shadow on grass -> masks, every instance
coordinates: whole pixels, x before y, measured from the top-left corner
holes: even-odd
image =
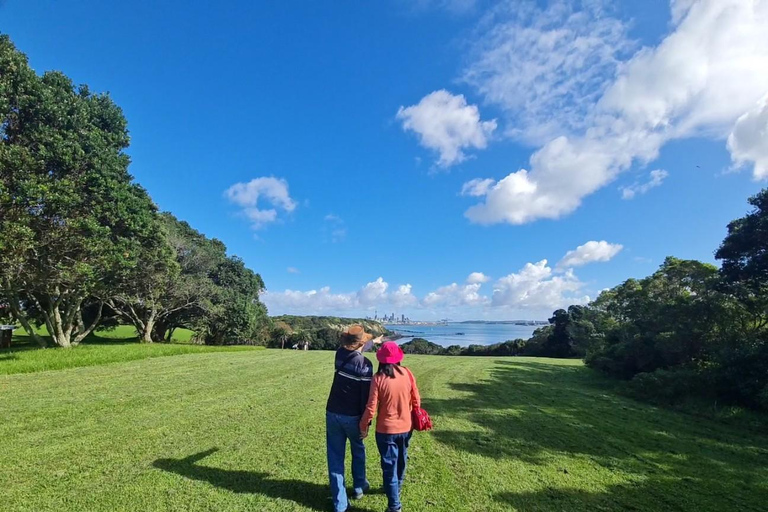
[[[237,470],[230,470],[198,465],[199,461],[216,452],[219,448],[213,448],[182,459],[158,459],[153,464],[156,468],[183,476],[194,480],[205,481],[217,487],[237,493],[251,493],[260,494],[274,498],[289,500],[312,510],[323,511],[328,509],[330,503],[328,486],[297,480],[280,480],[272,478],[268,473],[253,472]]]
[[[453,383],[449,385],[460,396],[439,400],[424,400],[425,407],[437,417],[465,418],[474,428],[465,431],[437,430],[432,434],[436,440],[459,451],[483,456],[497,460],[513,459],[538,467],[533,473],[544,476],[546,488],[536,491],[498,493],[496,499],[519,510],[631,510],[643,508],[654,510],[761,510],[768,500],[768,437],[754,432],[651,407],[618,396],[609,391],[611,384],[587,368],[576,366],[559,366],[545,362],[497,360],[487,379],[472,383]],[[596,479],[605,483],[586,491],[578,488],[584,481]]]

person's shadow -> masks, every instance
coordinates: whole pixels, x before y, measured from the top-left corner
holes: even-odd
[[[159,469],[177,474],[191,479],[209,482],[217,487],[239,493],[254,493],[281,499],[290,500],[312,510],[322,511],[328,509],[330,503],[328,486],[297,480],[280,480],[274,479],[267,473],[263,473],[235,470],[229,470],[199,465],[197,463],[218,450],[218,448],[212,448],[205,451],[194,454],[182,459],[159,459],[153,462],[153,466]]]

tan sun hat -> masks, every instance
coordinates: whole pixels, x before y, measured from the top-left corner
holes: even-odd
[[[365,332],[365,329],[360,324],[353,324],[346,329],[342,334],[342,344],[346,347],[358,348],[373,338],[372,334]]]

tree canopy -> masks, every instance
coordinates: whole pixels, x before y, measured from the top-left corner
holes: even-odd
[[[125,151],[129,144],[127,122],[120,108],[105,94],[92,93],[86,85],[75,86],[62,72],[49,72],[39,77],[6,35],[0,35],[0,260],[0,302],[40,345],[47,343],[33,327],[44,324],[54,343],[63,347],[77,345],[100,323],[105,304],[108,310],[136,327],[142,341],[163,340],[168,330],[181,325],[194,328],[205,343],[227,343],[233,340],[263,342],[268,319],[258,296],[264,287],[261,278],[235,257],[227,257],[225,244],[209,239],[168,214],[161,215],[147,193],[128,172],[130,160]]]

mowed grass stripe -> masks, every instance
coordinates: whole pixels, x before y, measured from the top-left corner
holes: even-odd
[[[332,352],[267,351],[207,352],[0,378],[0,434],[4,447],[0,454],[0,499],[4,510],[247,510],[301,511],[329,509],[325,456],[324,406],[332,375]],[[764,435],[640,404],[606,391],[605,382],[576,361],[523,358],[475,358],[407,356],[406,361],[418,378],[425,405],[437,424],[433,433],[415,433],[403,501],[408,511],[584,510],[763,510],[768,498],[768,440]],[[377,490],[382,480],[373,435],[367,442],[369,477]],[[380,511],[387,505],[383,494],[376,492],[364,499],[357,510]]]

